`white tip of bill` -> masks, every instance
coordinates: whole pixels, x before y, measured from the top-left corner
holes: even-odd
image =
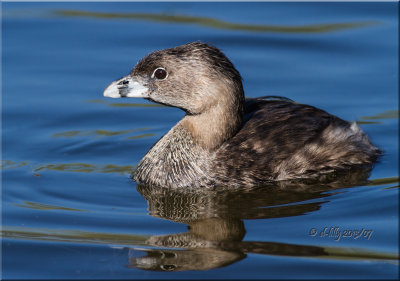
[[[121,98],[120,91],[120,90],[117,85],[117,83],[120,81],[114,81],[105,89],[103,95],[105,96],[103,97],[117,98]]]

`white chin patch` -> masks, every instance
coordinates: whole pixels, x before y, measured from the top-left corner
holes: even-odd
[[[144,98],[148,97],[148,88],[144,86],[136,81],[133,81],[131,80],[128,87],[126,97],[133,97]]]

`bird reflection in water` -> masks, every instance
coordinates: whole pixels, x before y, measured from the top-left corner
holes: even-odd
[[[250,253],[286,256],[300,256],[309,257],[330,255],[324,247],[271,242],[243,241],[246,232],[243,220],[263,219],[289,217],[294,217],[319,210],[322,204],[328,202],[328,197],[339,192],[334,190],[367,184],[369,171],[362,170],[340,175],[333,175],[314,181],[299,181],[281,182],[258,188],[229,190],[217,188],[213,190],[199,189],[187,190],[155,187],[143,185],[138,185],[137,189],[148,202],[149,213],[151,216],[187,224],[189,232],[173,234],[151,236],[145,243],[152,248],[129,248],[129,267],[155,271],[172,271],[205,270],[227,266],[243,259]]]

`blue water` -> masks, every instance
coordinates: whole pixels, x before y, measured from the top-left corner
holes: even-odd
[[[398,3],[166,3],[2,3],[2,277],[10,279],[105,278],[111,279],[180,278],[398,278],[398,168]],[[295,185],[289,188],[263,188],[251,191],[199,192],[195,194],[139,187],[129,177],[131,171],[151,146],[185,114],[178,109],[158,106],[147,101],[130,99],[114,100],[103,98],[103,90],[112,81],[127,74],[140,58],[154,50],[171,47],[198,40],[213,43],[224,51],[243,75],[245,92],[248,97],[278,95],[321,108],[346,120],[355,121],[385,153],[366,181],[361,181],[355,173],[330,185]]]

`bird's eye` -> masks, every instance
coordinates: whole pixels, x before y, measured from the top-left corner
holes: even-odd
[[[176,269],[176,266],[174,265],[160,265],[160,268],[163,270],[168,271],[172,271]]]
[[[151,78],[155,78],[154,77],[159,80],[163,80],[167,78],[168,74],[166,70],[164,68],[160,67],[156,69],[155,69],[151,77]]]

